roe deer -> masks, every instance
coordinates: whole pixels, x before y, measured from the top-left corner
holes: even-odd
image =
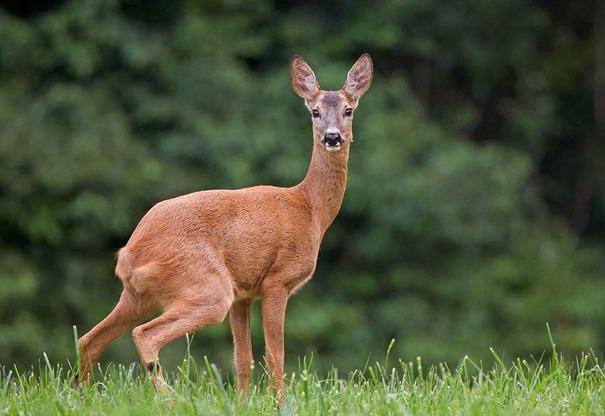
[[[364,53],[353,66],[341,91],[321,91],[314,73],[304,60],[295,55],[291,63],[291,81],[294,91],[303,98],[312,117],[313,147],[310,165],[303,181],[290,188],[259,186],[236,190],[214,190],[197,192],[160,202],[150,209],[137,226],[125,247],[118,251],[115,273],[122,281],[124,287],[119,301],[111,313],[78,341],[80,352],[80,382],[87,382],[92,365],[111,342],[133,326],[132,335],[141,360],[154,386],[160,390],[167,389],[158,360],[159,350],[171,341],[209,325],[221,323],[229,311],[234,343],[234,356],[238,388],[243,393],[247,392],[253,357],[250,332],[250,307],[253,300],[260,296],[268,366],[274,388],[283,401],[284,323],[287,299],[313,275],[322,237],[340,209],[346,186],[349,147],[352,140],[352,118],[360,98],[370,87],[373,71],[372,59]],[[134,327],[160,308],[161,315],[139,326]]]

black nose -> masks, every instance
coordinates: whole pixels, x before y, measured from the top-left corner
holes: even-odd
[[[341,144],[342,144],[343,141],[339,133],[326,133],[324,137],[324,143],[330,146],[335,146]]]

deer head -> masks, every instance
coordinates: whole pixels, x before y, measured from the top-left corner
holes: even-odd
[[[326,151],[335,152],[344,147],[349,146],[353,139],[352,134],[352,126],[353,114],[359,103],[359,99],[368,89],[372,81],[373,67],[371,57],[366,53],[361,56],[349,71],[344,86],[338,91],[327,91],[321,90],[313,71],[307,63],[299,56],[294,56],[291,63],[291,80],[294,91],[305,100],[306,105],[312,117],[313,129],[315,144],[321,145]]]

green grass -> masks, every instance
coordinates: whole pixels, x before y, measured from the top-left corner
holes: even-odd
[[[23,373],[4,369],[0,375],[0,414],[123,415],[158,415],[163,414],[194,415],[235,414],[239,415],[276,414],[311,415],[327,414],[344,415],[395,414],[400,415],[596,415],[605,413],[605,368],[593,353],[585,354],[568,363],[558,354],[553,343],[553,357],[545,362],[527,362],[519,359],[506,366],[494,352],[495,367],[483,369],[466,356],[454,370],[442,364],[424,370],[419,358],[415,363],[396,360],[373,364],[342,379],[335,369],[323,377],[318,376],[306,360],[299,365],[300,371],[287,376],[286,405],[280,409],[274,396],[267,386],[266,374],[262,368],[254,371],[261,373],[252,388],[248,398],[240,399],[231,382],[225,382],[220,372],[205,359],[199,364],[188,354],[176,371],[168,378],[175,391],[167,396],[156,395],[139,367],[110,366],[96,372],[94,383],[87,387],[77,388],[72,385],[74,370],[49,363],[46,357],[38,369]]]

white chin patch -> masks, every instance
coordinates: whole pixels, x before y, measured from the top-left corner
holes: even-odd
[[[325,144],[325,147],[327,151],[331,152],[335,152],[340,150],[341,149],[341,145],[339,144],[332,146]]]

